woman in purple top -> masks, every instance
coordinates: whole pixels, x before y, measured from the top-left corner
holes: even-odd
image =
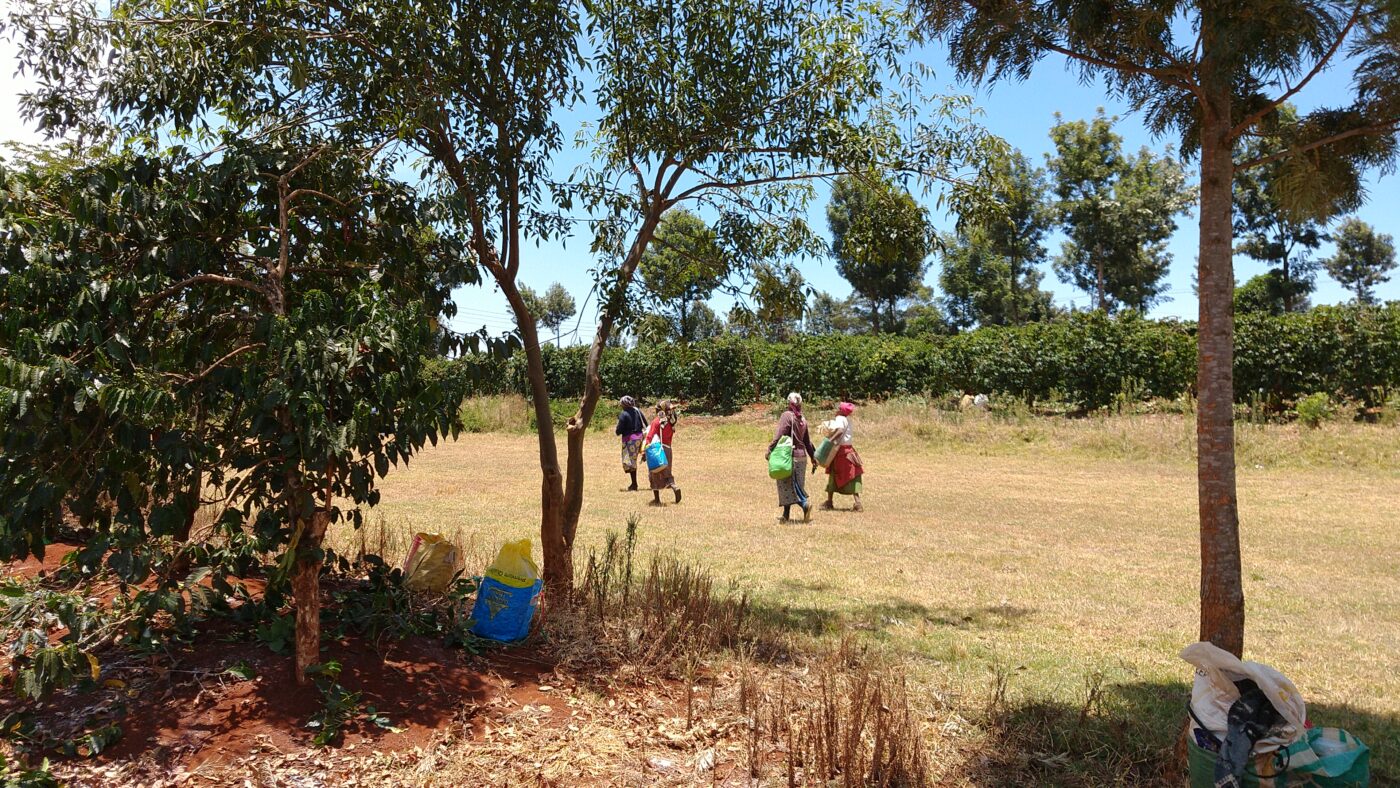
[[[802,509],[804,522],[810,521],[812,507],[805,488],[808,458],[815,456],[815,448],[810,437],[807,423],[802,414],[802,396],[795,392],[788,395],[788,408],[780,417],[774,437],[768,448],[769,455],[783,436],[791,437],[793,445],[793,474],[787,478],[777,481],[779,504],[783,510],[781,522],[790,522],[791,507],[796,504]],[[817,461],[811,459],[814,469]]]
[[[642,440],[647,424],[644,414],[637,406],[632,396],[623,396],[620,401],[621,407],[615,432],[620,437],[622,445],[621,458],[624,472],[630,476],[631,483],[627,491],[638,491],[637,472],[638,463],[642,448]]]

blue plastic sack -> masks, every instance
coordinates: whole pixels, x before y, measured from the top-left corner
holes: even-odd
[[[525,587],[512,587],[489,577],[484,577],[481,581],[472,615],[473,633],[481,637],[509,643],[521,639],[528,635],[543,581],[537,579],[533,585]]]
[[[646,457],[649,471],[655,471],[664,470],[668,465],[664,446],[658,440],[648,445],[646,452]]]

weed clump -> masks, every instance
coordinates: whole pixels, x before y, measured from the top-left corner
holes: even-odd
[[[1295,413],[1300,422],[1310,428],[1316,429],[1333,416],[1333,404],[1328,394],[1318,392],[1299,399],[1295,407]]]

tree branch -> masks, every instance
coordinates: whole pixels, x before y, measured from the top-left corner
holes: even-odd
[[[1327,66],[1343,44],[1360,17],[1363,6],[1359,1],[1355,6],[1351,16],[1329,49],[1314,65],[1307,75],[1296,85],[1290,88],[1281,96],[1266,103],[1266,105],[1244,119],[1231,130],[1230,135],[1232,139],[1237,138],[1276,108],[1286,102],[1302,90]]]
[[[1391,122],[1359,127],[1325,137],[1315,141],[1251,160],[1235,165],[1237,171],[1243,170],[1293,157],[1353,137],[1378,135],[1400,131],[1400,118]]]
[[[794,174],[725,182],[714,180],[703,182],[682,192],[666,202],[667,207],[671,206],[703,191],[716,190],[735,191],[762,185],[823,179],[852,174],[850,170],[836,170],[827,172]]]
[[[188,278],[166,288],[140,301],[141,308],[146,308],[174,295],[180,291],[198,284],[220,284],[232,287],[240,288],[266,296],[266,292],[257,284],[233,277],[214,274],[199,274]]]
[[[1189,78],[1189,70],[1186,65],[1182,64],[1169,68],[1154,68],[1102,58],[1065,47],[1042,38],[1038,40],[1042,47],[1071,59],[1105,68],[1127,73],[1153,77],[1178,87],[1200,97],[1200,87]]]
[[[180,375],[175,377],[182,377],[184,383],[189,384],[198,382],[206,377],[213,371],[231,359],[248,351],[265,346],[265,343],[259,342],[244,345],[239,347],[220,358],[194,376],[185,377]]]
[[[287,195],[287,200],[289,204],[295,202],[299,197],[306,196],[314,196],[331,202],[342,208],[348,207],[349,203],[318,190],[309,188],[300,188],[293,191]],[[363,195],[357,199],[363,199]]]

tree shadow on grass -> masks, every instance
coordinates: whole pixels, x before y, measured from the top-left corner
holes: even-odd
[[[1084,685],[1084,702],[1074,704],[1037,699],[1017,701],[1013,690],[994,702],[979,721],[988,734],[970,781],[979,786],[1033,785],[1042,786],[1178,786],[1186,784],[1184,749],[1181,740],[1191,686],[1184,681],[1162,682],[1101,683],[1090,676]],[[1395,768],[1400,751],[1400,717],[1363,712],[1349,706],[1309,705],[1309,718],[1315,725],[1344,728],[1370,746],[1372,786],[1400,786],[1400,772]]]
[[[1022,620],[1034,615],[1034,609],[1003,605],[929,607],[900,598],[840,610],[813,606],[773,605],[754,603],[750,611],[761,627],[815,637],[851,631],[886,634],[904,627],[920,625],[973,630],[1003,630],[1013,628]]]

